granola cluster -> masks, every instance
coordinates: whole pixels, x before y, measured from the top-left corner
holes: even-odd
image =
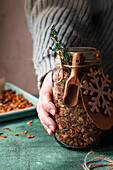
[[[26,99],[24,97],[22,93],[21,95],[21,93],[17,95],[16,92],[10,89],[2,89],[4,90],[0,90],[0,113],[8,112],[17,110],[22,109],[33,106],[33,104]]]

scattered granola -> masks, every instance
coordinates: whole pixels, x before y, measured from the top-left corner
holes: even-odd
[[[3,129],[8,129],[6,130],[11,131],[11,129],[6,127],[3,127]]]
[[[2,133],[1,131],[0,135],[4,134]]]
[[[7,138],[6,135],[0,135],[0,137]]]
[[[0,137],[7,138],[6,135],[3,135],[3,132],[0,132]],[[29,135],[27,135],[27,138],[34,138],[36,136],[32,135],[32,137],[30,133]],[[5,129],[9,131],[11,131],[11,129],[7,127],[3,127],[3,129]],[[20,133],[23,134],[27,134],[29,132],[26,130],[23,132]],[[32,126],[32,121],[30,121],[28,122],[26,123]],[[15,136],[19,136],[19,134],[17,133],[12,134]],[[19,141],[21,140],[19,139],[18,139]]]
[[[19,136],[19,134],[12,134],[15,136]]]
[[[29,124],[31,127],[32,125],[32,121],[30,121],[26,123]]]
[[[23,131],[25,132],[20,132],[23,134],[27,134],[27,131]]]
[[[36,136],[31,136],[31,134],[30,134],[26,136],[28,137],[26,138],[34,138]]]
[[[27,131],[23,132],[26,134],[27,134]]]
[[[24,134],[24,132],[20,132],[23,134]]]

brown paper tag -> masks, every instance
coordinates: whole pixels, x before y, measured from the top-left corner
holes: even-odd
[[[108,76],[103,74],[103,71],[99,76],[99,72],[97,75],[94,73],[97,73],[92,71],[94,70],[90,69],[90,72],[83,75],[81,82],[82,82],[81,95],[84,107],[95,125],[99,128],[103,130],[109,130],[113,125],[113,105],[112,101],[113,97],[113,92],[109,89],[109,85],[110,81],[108,80]],[[93,110],[91,109],[94,108]],[[85,92],[84,90],[85,88]]]
[[[5,87],[5,78],[0,78],[0,89],[4,89]]]

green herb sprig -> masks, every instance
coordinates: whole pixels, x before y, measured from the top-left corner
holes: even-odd
[[[71,65],[72,61],[72,57],[70,53],[68,52],[68,48],[66,48],[66,46],[60,41],[62,40],[58,40],[57,36],[58,34],[56,30],[55,31],[55,27],[54,24],[51,28],[51,34],[50,32],[51,40],[55,43],[53,48],[51,47],[48,48],[58,54],[59,50],[60,51],[62,58],[61,56],[62,60],[63,65],[64,64]]]

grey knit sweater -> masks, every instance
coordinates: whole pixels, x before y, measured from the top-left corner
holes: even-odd
[[[54,68],[55,54],[49,50],[49,46],[52,46],[52,42],[50,39],[50,30],[52,25],[54,24],[56,29],[58,32],[58,38],[62,40],[62,41],[67,47],[71,46],[85,46],[94,47],[100,50],[101,54],[100,56],[102,60],[102,64],[105,73],[109,73],[110,78],[112,81],[111,86],[113,89],[113,0],[25,0],[25,7],[28,25],[32,36],[33,42],[33,60],[36,73],[38,80],[38,88],[39,86],[40,78],[49,70]]]

